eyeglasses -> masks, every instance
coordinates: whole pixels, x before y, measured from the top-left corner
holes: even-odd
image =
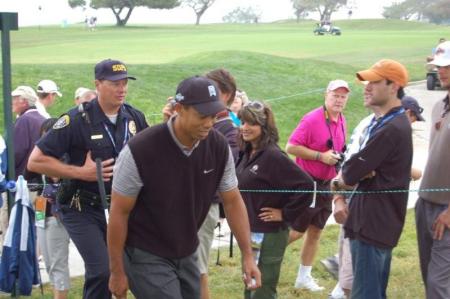
[[[243,106],[245,108],[249,108],[250,110],[259,112],[264,111],[264,104],[259,101],[250,101]]]

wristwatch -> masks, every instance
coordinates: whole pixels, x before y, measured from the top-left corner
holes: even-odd
[[[339,190],[340,188],[340,186],[339,179],[335,178],[331,180],[331,184],[334,186],[335,190]]]

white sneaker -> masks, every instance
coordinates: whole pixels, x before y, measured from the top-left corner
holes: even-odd
[[[313,292],[318,292],[324,290],[324,287],[318,285],[314,278],[311,277],[311,276],[307,276],[296,280],[294,287],[300,289],[306,289]]]
[[[346,299],[345,293],[344,292],[340,286],[338,282],[328,298],[329,299]]]

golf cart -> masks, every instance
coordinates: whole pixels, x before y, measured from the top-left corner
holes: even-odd
[[[337,35],[341,35],[341,29],[338,27],[334,26],[329,22],[319,24],[318,22],[317,25],[314,31],[313,31],[315,35],[322,35],[326,34]]]

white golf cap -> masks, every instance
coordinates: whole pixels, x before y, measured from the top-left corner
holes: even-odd
[[[339,88],[343,88],[347,89],[348,92],[350,92],[350,90],[349,86],[347,82],[343,80],[338,80],[340,79],[336,80],[330,81],[327,87],[327,92],[332,91],[333,91]]]
[[[450,41],[447,41],[440,44],[436,47],[436,50],[432,62],[431,60],[428,64],[444,67],[450,65]]]
[[[74,95],[75,99],[76,99],[80,98],[83,94],[91,90],[89,89],[84,87],[80,87],[78,88],[77,88]]]
[[[37,92],[40,93],[56,93],[60,98],[62,95],[60,91],[59,93],[59,89],[55,82],[51,80],[43,80],[41,81],[40,81],[37,87]]]
[[[19,86],[14,90],[12,91],[11,96],[15,97],[18,96],[23,97],[21,98],[27,99],[29,103],[34,105],[38,98],[35,92],[32,87],[26,86]]]

